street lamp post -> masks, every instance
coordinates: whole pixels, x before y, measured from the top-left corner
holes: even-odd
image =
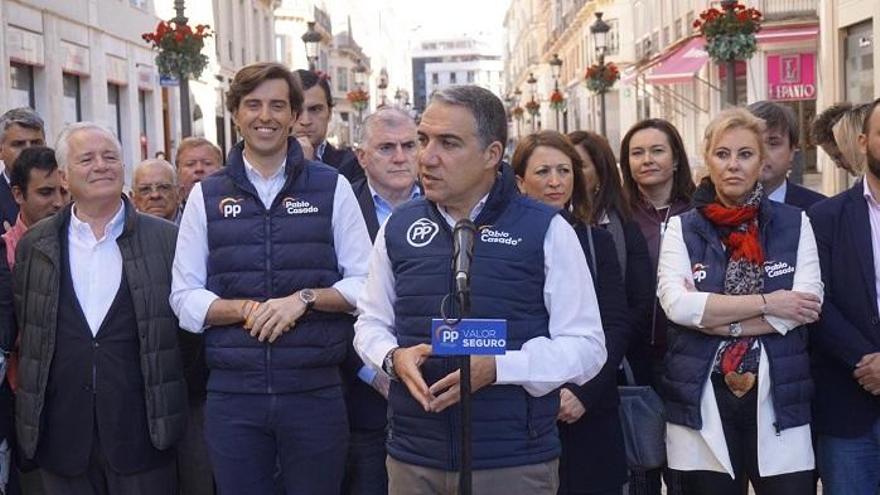
[[[314,72],[317,68],[319,44],[322,40],[322,34],[315,29],[316,22],[310,21],[306,23],[308,28],[301,38],[305,45],[309,70]]]
[[[563,62],[558,56],[558,54],[553,54],[553,58],[550,60],[549,64],[551,67],[552,76],[554,80],[554,94],[558,93],[559,89],[559,80],[561,72],[561,69]],[[556,129],[558,132],[560,129],[560,107],[554,104]]]
[[[387,75],[384,68],[380,73],[380,77],[377,85],[379,100],[379,104],[377,105],[377,109],[386,106],[386,91],[388,86]]]
[[[529,73],[529,77],[526,81],[529,86],[531,94],[531,103],[534,105],[539,103],[536,98],[537,94],[537,80],[534,76],[533,73]],[[532,132],[536,132],[538,128],[537,125],[538,112],[532,113],[530,112],[532,118],[531,119]]]
[[[359,58],[354,69],[355,81],[357,87],[362,90],[365,82],[367,68]],[[363,119],[363,107],[358,105],[357,109],[358,113],[357,124],[356,141],[360,143],[362,123]]]
[[[192,135],[192,117],[190,107],[190,93],[188,76],[185,74],[178,74],[179,83],[181,123],[181,137],[185,138]],[[186,24],[188,20],[184,13],[185,9],[185,0],[174,0],[174,7],[176,16],[172,21],[178,25]]]
[[[737,105],[736,75],[735,71],[736,67],[736,62],[734,58],[731,58],[726,61],[726,83],[727,101],[732,107]],[[722,0],[721,3],[722,10],[726,11],[726,15],[732,19],[736,16],[734,9],[737,3],[737,0]]]
[[[598,57],[598,64],[604,72],[605,60],[605,56],[607,49],[607,35],[612,27],[602,19],[603,12],[595,12],[596,21],[590,26],[590,30],[594,43],[594,47]],[[606,110],[605,91],[601,91],[600,96],[600,111],[601,115],[600,124],[600,131],[601,135],[606,136]]]
[[[518,87],[513,91],[514,105],[515,107],[519,107],[522,91]],[[521,118],[516,118],[517,140],[521,137]]]

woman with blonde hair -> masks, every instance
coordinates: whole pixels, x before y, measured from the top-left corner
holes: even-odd
[[[805,325],[818,319],[821,309],[822,288],[816,245],[809,219],[798,209],[766,199],[759,178],[765,151],[763,138],[764,122],[742,108],[722,111],[706,128],[703,154],[709,173],[695,192],[693,209],[671,220],[660,252],[658,297],[671,322],[663,386],[667,417],[667,451],[669,467],[682,473],[685,494],[739,495],[746,493],[750,481],[758,495],[812,494],[814,461],[810,430],[812,389]]]

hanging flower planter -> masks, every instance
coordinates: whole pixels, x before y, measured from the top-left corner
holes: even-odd
[[[620,71],[612,61],[603,65],[593,64],[587,70],[585,76],[586,87],[591,91],[598,94],[606,93],[616,82],[620,77]]]
[[[209,25],[198,24],[194,29],[186,23],[178,23],[174,21],[159,21],[155,31],[142,34],[142,39],[151,45],[157,51],[156,62],[159,73],[164,76],[186,79],[191,78],[199,78],[209,62],[209,58],[201,53],[206,38],[212,35]]]
[[[538,114],[540,110],[540,103],[534,99],[529,101],[525,104],[525,108],[530,115],[534,116]]]
[[[356,110],[361,111],[367,108],[369,101],[369,94],[362,89],[356,89],[347,93],[346,98],[353,106]]]
[[[522,120],[525,112],[523,108],[519,106],[517,106],[513,108],[511,112],[513,117],[518,120]]]
[[[549,99],[550,103],[550,107],[555,110],[559,110],[560,111],[564,109],[566,105],[566,100],[563,94],[559,90],[554,90],[551,94]]]
[[[763,15],[760,11],[754,8],[748,8],[739,2],[722,8],[709,8],[700,13],[699,18],[693,22],[693,26],[706,40],[706,51],[716,64],[734,60],[747,60],[752,57],[757,50],[757,42],[755,34],[760,31]]]

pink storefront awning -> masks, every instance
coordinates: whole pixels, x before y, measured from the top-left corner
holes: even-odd
[[[699,70],[708,62],[709,58],[705,48],[705,40],[701,37],[695,37],[685,43],[658,64],[646,77],[647,82],[653,84],[663,84],[686,83],[692,81]]]
[[[815,40],[818,42],[819,28],[815,23],[808,25],[773,26],[764,28],[756,34],[757,42],[763,44],[773,43],[796,42]]]

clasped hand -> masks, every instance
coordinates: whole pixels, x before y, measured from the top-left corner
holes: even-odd
[[[420,368],[431,354],[431,346],[427,344],[421,344],[396,350],[393,356],[395,372],[408,389],[410,393],[423,408],[427,412],[440,412],[460,401],[460,371],[456,370],[442,378],[429,387],[424,380]],[[480,389],[495,382],[496,377],[495,362],[494,356],[471,356],[471,391],[475,392]]]
[[[271,344],[284,333],[293,328],[306,309],[305,303],[295,294],[286,297],[273,299],[260,303],[246,301],[242,308],[242,318],[244,322],[244,328],[249,331],[250,335],[257,338],[261,342],[267,341]]]

